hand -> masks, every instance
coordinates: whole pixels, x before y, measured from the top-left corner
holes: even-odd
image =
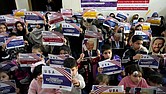
[[[102,74],[103,70],[103,68],[102,67],[98,67],[98,73]]]
[[[142,54],[135,54],[137,55],[133,56],[133,60],[136,59],[136,60],[140,60],[142,58]]]
[[[42,75],[39,75],[39,77],[38,75],[36,79],[39,84],[42,85],[42,79],[43,79]]]
[[[73,85],[79,87],[80,85],[79,81],[77,79],[73,78],[72,81]]]

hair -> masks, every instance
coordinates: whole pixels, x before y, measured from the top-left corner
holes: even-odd
[[[20,22],[22,21],[18,21],[16,22],[15,23],[15,27],[17,31],[18,29],[17,28],[17,24],[19,24],[19,22],[24,29],[24,23]]]
[[[64,61],[64,65],[63,63],[64,67],[70,68],[77,67],[77,64],[75,59],[73,58],[66,58]]]
[[[98,85],[102,82],[105,83],[107,84],[105,85],[109,85],[109,76],[105,74],[98,74],[96,78],[95,84]]]
[[[39,52],[44,52],[44,48],[43,45],[37,44],[33,46],[32,49],[38,49]]]
[[[111,50],[112,52],[111,46],[109,44],[105,44],[101,46],[101,51],[102,53],[107,50]]]
[[[135,30],[137,30],[138,27],[143,27],[141,26],[143,25],[139,24],[135,26]]]
[[[114,13],[110,13],[109,16],[113,18],[115,18],[115,14]],[[114,16],[111,16],[112,15]]]
[[[75,15],[71,16],[74,18],[75,18],[77,23],[78,23],[78,17]]]
[[[141,22],[142,18],[145,22],[144,18],[140,17],[138,20],[138,22]]]
[[[158,73],[154,73],[156,74],[151,74],[148,79],[148,81],[156,84],[163,84],[163,82],[162,75]]]
[[[143,41],[143,39],[141,35],[134,35],[132,38],[132,43],[133,43],[139,40]]]
[[[71,52],[71,51],[70,47],[66,45],[62,45],[59,49],[59,53],[61,50],[67,51],[69,55]]]
[[[141,67],[137,64],[133,64],[126,66],[125,69],[126,74],[130,74],[129,75],[133,74],[134,71],[138,71],[142,73],[143,75],[143,71]]]
[[[162,40],[163,41],[163,45],[164,47],[165,39],[161,37],[158,37],[154,39],[152,43],[152,44],[157,40]]]
[[[39,64],[41,65],[36,66],[33,71],[32,74],[33,79],[34,78],[38,78],[36,77],[39,76],[41,73],[42,75],[42,66],[44,66],[44,64]]]
[[[158,18],[159,14],[156,12],[155,11],[152,15],[152,17],[156,17],[157,16]]]

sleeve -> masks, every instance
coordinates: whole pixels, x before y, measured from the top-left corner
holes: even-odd
[[[126,88],[126,86],[124,78],[123,78],[118,85],[119,86],[123,85],[125,90]]]
[[[78,76],[78,80],[80,84],[79,88],[82,89],[85,87],[85,82],[83,77],[79,74]]]
[[[37,94],[37,84],[35,79],[34,78],[30,84],[28,92],[28,94]]]

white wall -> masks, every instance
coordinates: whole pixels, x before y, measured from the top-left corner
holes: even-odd
[[[30,10],[28,0],[15,0],[17,9],[23,9]]]
[[[151,16],[154,11],[157,11],[158,13],[166,18],[166,0],[150,0],[149,6],[149,10],[147,11],[122,11],[125,13],[129,13],[131,15],[135,14],[136,13],[137,13],[142,17],[146,18],[147,16]],[[63,4],[63,8],[69,9],[73,9],[75,11],[80,11],[81,9],[81,5],[80,7],[81,1],[82,0],[62,0]],[[106,15],[107,15],[111,12],[112,12],[116,13],[120,11],[102,11],[100,12]]]

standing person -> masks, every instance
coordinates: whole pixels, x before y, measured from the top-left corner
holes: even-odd
[[[165,39],[161,37],[159,37],[155,38],[152,42],[151,47],[151,52],[149,54],[155,55],[159,55],[162,54],[161,48],[162,49],[163,48],[165,43]]]
[[[82,90],[85,86],[85,82],[84,79],[78,72],[78,66],[75,59],[73,58],[66,58],[64,61],[64,67],[69,68],[71,69],[72,81],[73,86],[71,91],[63,91],[62,90],[63,94],[81,94],[81,88]]]
[[[124,86],[125,91],[127,87],[134,88],[138,87],[141,88],[148,88],[149,86],[144,78],[142,78],[143,74],[142,68],[138,65],[137,64],[133,64],[128,66],[125,68],[125,70],[128,75],[129,76],[124,77],[120,82],[118,85],[120,85],[118,86],[124,85]]]

